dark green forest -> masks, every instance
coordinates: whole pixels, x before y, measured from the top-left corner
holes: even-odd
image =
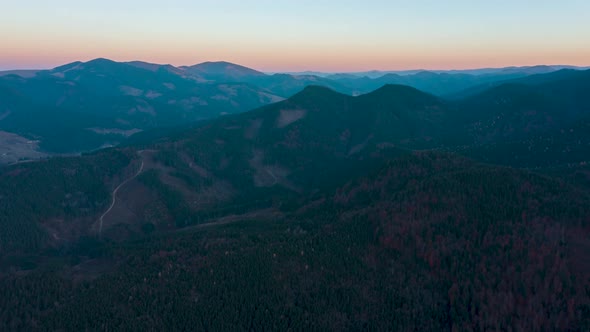
[[[124,146],[74,156],[19,163],[0,168],[0,331],[120,331],[151,330],[231,331],[235,330],[390,331],[590,331],[590,137],[587,129],[590,110],[588,95],[589,72],[562,71],[499,84],[458,99],[445,99],[402,85],[387,85],[369,94],[353,97],[322,87],[309,87],[286,100],[244,113],[219,117],[182,129],[142,133]]]

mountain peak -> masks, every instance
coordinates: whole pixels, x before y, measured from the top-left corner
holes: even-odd
[[[221,66],[232,66],[243,67],[243,66],[229,62],[225,61],[205,61],[194,66],[210,66],[214,65]],[[246,68],[245,66],[244,68]]]
[[[307,85],[302,91],[302,93],[311,93],[324,92],[337,93],[337,92],[327,87],[319,85]]]
[[[423,70],[414,74],[414,76],[419,77],[435,77],[439,75],[441,74],[439,74],[431,71]]]
[[[319,85],[309,85],[304,88],[298,93],[292,96],[290,99],[305,99],[323,97],[323,98],[338,97],[344,96],[349,97],[348,95],[342,94],[331,89],[327,87]]]
[[[188,68],[198,69],[204,72],[211,73],[223,73],[229,71],[238,71],[243,73],[247,73],[251,75],[266,75],[261,72],[241,65],[229,62],[223,61],[208,61],[191,66]]]
[[[358,98],[366,100],[386,102],[392,101],[398,103],[423,104],[435,104],[439,102],[438,98],[432,95],[406,85],[387,84],[374,91],[357,97]]]
[[[86,62],[86,64],[107,64],[116,63],[115,61],[105,58],[96,58]]]
[[[166,68],[171,65],[165,65],[152,63],[141,61],[133,61],[129,62],[124,63],[135,67],[152,71],[156,71],[161,68]]]
[[[381,87],[366,95],[375,95],[386,94],[390,95],[403,94],[416,94],[429,95],[415,88],[406,85],[394,84],[386,84]]]
[[[224,61],[218,61],[214,62],[205,62],[181,68],[191,74],[200,76],[206,79],[212,80],[237,81],[253,77],[257,77],[266,76],[266,74],[244,66]]]

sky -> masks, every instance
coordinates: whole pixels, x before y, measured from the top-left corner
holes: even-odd
[[[77,60],[84,61],[100,57],[121,61],[139,60],[174,65],[190,65],[206,61],[229,61],[265,71],[302,71],[306,70],[334,72],[377,70],[428,69],[458,69],[546,64],[562,64],[590,66],[590,0],[405,0],[191,0],[17,0],[0,0],[0,70],[38,68],[50,68]]]

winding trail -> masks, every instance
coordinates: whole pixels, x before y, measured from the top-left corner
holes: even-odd
[[[110,207],[103,213],[99,219],[99,232],[98,230],[99,237],[101,237],[104,219],[104,218],[112,209],[115,205],[116,204],[117,194],[118,190],[129,182],[137,177],[143,170],[144,166],[144,162],[142,159],[141,165],[137,173],[128,179],[124,181],[115,188],[112,193],[112,201]],[[141,155],[142,150],[138,153]]]

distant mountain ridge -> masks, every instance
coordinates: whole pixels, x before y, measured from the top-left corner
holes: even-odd
[[[378,88],[380,84],[406,84],[433,94],[450,94],[458,92],[467,86],[477,84],[481,84],[487,81],[497,81],[537,74],[548,73],[564,69],[579,70],[590,69],[590,67],[584,67],[565,65],[539,65],[533,66],[489,68],[457,70],[427,70],[423,69],[392,71],[380,71],[329,73],[312,71],[298,72],[282,72],[266,73],[240,65],[224,61],[210,61],[188,66],[178,66],[157,64],[140,61],[125,62],[139,68],[155,71],[161,68],[165,68],[180,75],[185,75],[201,81],[257,83],[270,90],[280,81],[286,85],[285,79],[289,79],[289,83],[298,85],[297,88],[301,88],[300,82],[303,81],[307,84],[321,83],[343,93],[351,93],[358,91],[365,93]],[[419,81],[419,77],[427,74],[436,77],[437,75],[447,78],[456,74],[469,79],[462,85],[445,89],[434,88]],[[0,76],[15,75],[23,75],[31,77],[45,70],[11,70],[9,71],[0,71]],[[282,96],[287,97],[297,92],[292,89],[282,89],[286,91]],[[58,70],[80,64],[80,62],[74,62],[54,69]],[[361,79],[353,84],[349,81],[356,79]],[[449,84],[441,79],[440,85]],[[270,78],[274,76],[276,80]]]
[[[46,152],[76,153],[118,144],[134,133],[145,130],[173,126],[180,126],[226,114],[243,112],[290,97],[311,85],[323,86],[347,95],[360,95],[368,93],[388,84],[406,85],[434,95],[443,96],[455,93],[470,95],[505,82],[525,83],[530,76],[531,82],[547,78],[535,78],[533,73],[550,72],[561,66],[510,67],[496,70],[483,70],[476,75],[465,72],[441,72],[415,71],[398,74],[389,73],[376,78],[358,77],[353,74],[334,75],[327,77],[311,75],[274,74],[270,75],[242,66],[226,62],[207,62],[191,66],[178,67],[137,61],[117,62],[107,59],[100,58],[85,62],[75,62],[63,65],[50,70],[28,71],[13,71],[0,73],[0,88],[10,92],[0,103],[0,129],[24,137],[21,139],[40,141],[40,147]],[[551,73],[558,75],[572,68]],[[39,119],[36,123],[29,119]]]
[[[294,75],[312,75],[326,77],[339,76],[344,75],[352,77],[361,77],[378,78],[387,74],[395,74],[403,76],[408,75],[412,75],[417,73],[426,71],[435,73],[462,74],[470,74],[474,75],[491,74],[501,72],[518,72],[531,74],[546,73],[563,69],[568,69],[583,70],[590,69],[590,66],[555,65],[536,65],[532,66],[515,66],[491,68],[455,69],[440,70],[438,69],[422,69],[400,70],[379,70],[363,71],[345,72],[347,71],[337,72],[305,71],[299,72],[285,72]]]
[[[227,62],[221,61],[219,62],[206,62],[191,66],[178,67],[181,69],[191,74],[210,80],[234,80],[238,82],[251,77],[264,76],[266,75],[261,72],[239,65]]]
[[[121,63],[105,59],[96,59],[91,61],[70,63],[50,70],[38,71],[35,76],[24,78],[14,74],[0,77],[0,89],[11,91],[19,97],[17,103],[13,97],[9,105],[8,99],[0,100],[0,108],[4,115],[0,121],[0,129],[41,141],[41,148],[51,152],[81,152],[119,143],[131,133],[152,128],[181,125],[226,114],[245,111],[283,99],[264,90],[245,83],[219,83],[200,80],[173,66],[148,64],[139,62]]]

